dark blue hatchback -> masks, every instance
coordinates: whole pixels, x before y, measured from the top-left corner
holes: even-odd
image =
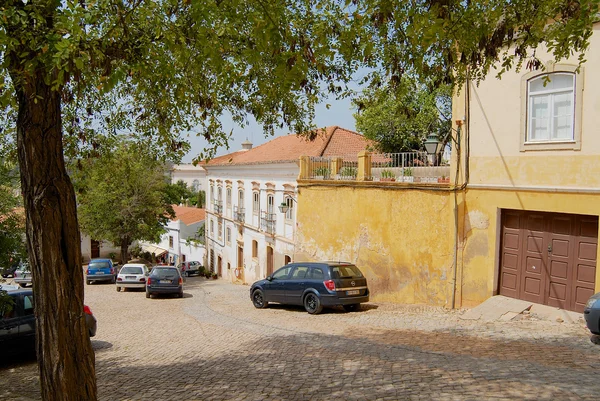
[[[354,311],[359,309],[360,303],[369,302],[369,292],[366,279],[354,264],[342,262],[299,262],[286,265],[265,279],[253,283],[250,290],[250,296],[255,308],[266,308],[270,302],[292,305],[303,305],[307,312],[311,314],[320,313],[324,307],[342,306],[346,311]]]

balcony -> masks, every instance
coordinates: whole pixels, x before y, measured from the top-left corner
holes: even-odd
[[[213,209],[216,214],[222,214],[223,210],[223,202],[220,200],[215,200],[213,205]]]
[[[239,208],[236,206],[234,206],[234,220],[242,224],[245,222],[245,208]]]
[[[261,229],[267,233],[274,235],[276,230],[276,214],[263,211],[261,213]]]

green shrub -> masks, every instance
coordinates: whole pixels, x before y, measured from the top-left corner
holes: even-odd
[[[353,167],[351,167],[345,166],[347,167],[343,167],[340,171],[340,175],[343,176],[356,177],[357,175],[357,168]]]
[[[328,168],[324,167],[319,167],[315,169],[314,168],[313,175],[316,176],[320,176],[327,177],[330,175],[330,171]]]
[[[395,175],[393,171],[388,169],[383,169],[381,173],[381,178],[395,178]]]

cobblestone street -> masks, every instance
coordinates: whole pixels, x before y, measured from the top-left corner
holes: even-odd
[[[228,284],[222,281],[194,277],[187,279],[184,298],[147,299],[141,291],[116,292],[113,284],[86,285],[86,301],[98,320],[98,333],[91,341],[95,350],[99,399],[106,400],[325,400],[473,399],[597,400],[600,390],[600,382],[596,377],[600,363],[600,347],[592,343],[583,321],[561,323],[532,317],[517,321],[480,322],[460,319],[460,312],[431,307],[367,303],[360,312],[347,313],[342,310],[327,310],[313,317],[300,308],[273,306],[264,310],[256,310],[249,301],[248,287]],[[0,363],[0,400],[39,399],[37,366],[31,359]]]

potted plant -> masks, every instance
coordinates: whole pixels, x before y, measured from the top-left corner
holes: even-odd
[[[450,182],[450,181],[449,177],[447,177],[443,175],[441,176],[443,177],[439,177],[437,181],[439,182],[437,183],[444,183],[446,184]]]
[[[215,272],[213,272],[212,275],[212,279],[216,279],[215,280],[218,278],[218,274]]]
[[[315,169],[314,169],[313,173],[314,179],[319,180],[329,179],[330,171],[328,168],[322,166]]]
[[[395,181],[395,175],[393,171],[388,169],[385,169],[381,171],[380,181],[386,181],[391,182]]]
[[[414,182],[413,171],[411,167],[408,167],[403,169],[403,182]]]
[[[356,167],[352,167],[346,166],[341,169],[338,175],[338,179],[343,180],[356,180],[357,174],[357,169]]]

